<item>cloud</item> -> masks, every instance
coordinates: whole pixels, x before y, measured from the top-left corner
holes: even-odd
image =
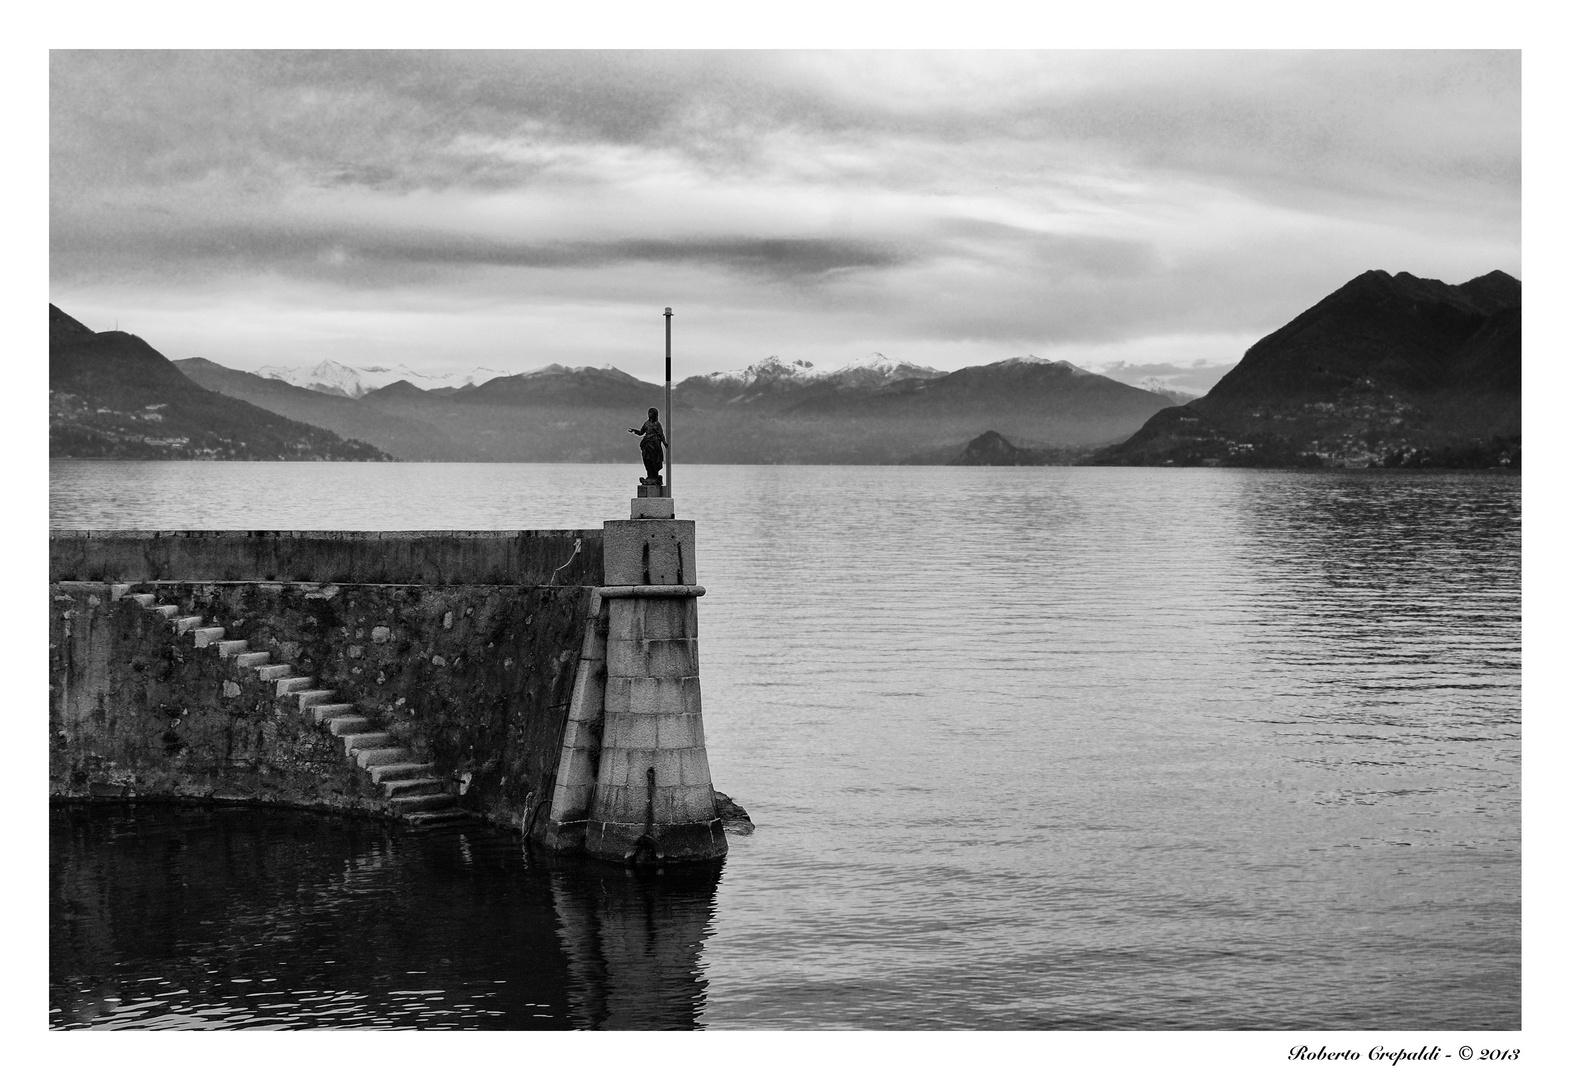
[[[612,326],[647,302],[677,303],[713,321],[713,350],[747,355],[897,342],[914,356],[1082,352],[1117,362],[1105,349],[1253,340],[1370,266],[1459,280],[1495,268],[1520,273],[1520,54],[1508,52],[1016,53],[692,52],[59,52],[51,53],[51,268],[55,292],[99,310],[186,311],[216,333],[226,304],[239,325],[263,310],[309,322],[345,320],[335,348],[370,348],[365,321],[342,312],[380,311],[407,336],[375,347],[450,349],[455,324],[484,305],[566,354],[583,321],[540,322],[547,311]]]
[[[1216,382],[1236,365],[1236,361],[1218,362],[1197,359],[1188,363],[1161,362],[1147,363],[1120,361],[1101,366],[1100,373],[1130,385],[1139,385],[1148,379],[1155,379],[1170,387],[1198,395],[1206,394]]]

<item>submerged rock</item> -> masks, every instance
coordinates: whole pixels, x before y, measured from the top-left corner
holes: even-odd
[[[714,794],[718,815],[726,832],[741,835],[747,835],[753,832],[755,827],[744,808],[723,793],[715,790]]]

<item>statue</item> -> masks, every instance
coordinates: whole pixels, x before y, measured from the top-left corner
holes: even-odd
[[[658,410],[651,407],[648,411],[648,418],[641,428],[627,430],[631,433],[640,436],[640,450],[647,475],[641,481],[642,485],[658,487],[662,485],[661,472],[664,462],[664,446],[666,441],[663,429],[658,419]]]

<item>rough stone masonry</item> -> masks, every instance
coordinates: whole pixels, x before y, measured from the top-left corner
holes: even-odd
[[[706,860],[725,854],[703,742],[697,675],[693,524],[666,518],[612,522],[616,556],[601,559],[601,532],[423,533],[68,533],[51,535],[51,795],[58,797],[176,797],[276,803],[390,814],[388,797],[342,747],[366,735],[336,737],[347,710],[376,728],[375,742],[409,748],[465,812],[527,833],[559,852],[582,851],[603,859]],[[297,678],[266,684],[266,672],[282,662]],[[560,820],[557,803],[586,810],[576,823]],[[329,688],[343,705],[308,709]],[[285,695],[285,682],[312,687]]]

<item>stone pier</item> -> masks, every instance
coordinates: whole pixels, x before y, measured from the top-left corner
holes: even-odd
[[[546,846],[561,852],[580,850],[599,859],[661,863],[692,862],[721,858],[727,849],[709,773],[703,729],[698,657],[697,599],[705,590],[696,581],[695,522],[676,519],[670,494],[662,489],[641,488],[628,519],[603,523],[604,579],[586,632],[545,835]]]
[[[416,824],[476,816],[519,831],[551,850],[664,864],[718,860],[727,850],[708,769],[698,679],[695,522],[676,519],[668,488],[641,489],[629,516],[597,531],[335,533],[315,532],[52,532],[50,538],[50,797],[245,801],[383,815]]]

